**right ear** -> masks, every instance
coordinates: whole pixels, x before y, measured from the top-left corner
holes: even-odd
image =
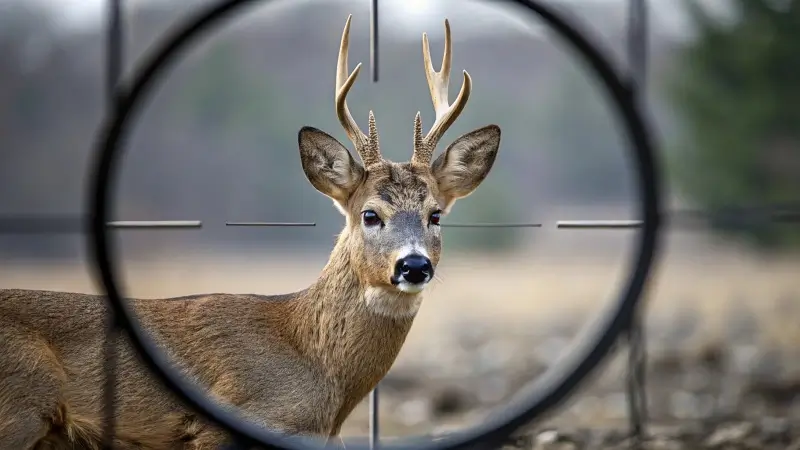
[[[343,213],[343,207],[351,195],[363,179],[365,172],[362,166],[355,161],[348,150],[337,140],[330,135],[316,128],[305,126],[299,131],[298,140],[302,166],[306,176],[312,185],[320,192],[333,199]]]

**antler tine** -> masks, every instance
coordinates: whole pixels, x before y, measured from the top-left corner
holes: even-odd
[[[370,136],[365,135],[360,129],[351,114],[346,102],[346,98],[361,68],[361,62],[356,66],[352,73],[348,74],[349,31],[352,17],[352,13],[347,19],[342,35],[337,65],[335,102],[338,119],[355,147],[365,166],[371,165],[381,159],[378,147],[377,133],[372,112],[370,112]]]
[[[452,47],[449,21],[445,18],[445,45],[442,64],[440,72],[436,72],[433,68],[430,53],[430,48],[427,34],[423,33],[422,41],[423,45],[423,55],[426,77],[436,116],[435,123],[422,141],[423,145],[415,145],[412,161],[426,164],[430,163],[435,148],[440,138],[455,121],[465,107],[471,92],[471,78],[467,72],[463,71],[463,83],[460,91],[454,103],[450,105],[448,101],[448,92],[452,59]]]

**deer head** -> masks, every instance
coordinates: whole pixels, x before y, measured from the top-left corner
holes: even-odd
[[[428,84],[437,119],[428,133],[423,136],[420,112],[414,117],[413,154],[409,162],[399,163],[386,160],[381,155],[374,113],[369,112],[368,135],[362,132],[349,112],[346,97],[360,71],[361,63],[348,75],[348,50],[351,15],[346,22],[341,41],[337,67],[335,101],[338,118],[360,157],[362,165],[358,163],[344,146],[329,134],[312,127],[303,127],[299,133],[299,146],[303,170],[313,187],[330,198],[346,219],[344,234],[348,235],[352,263],[359,278],[368,287],[409,294],[419,293],[432,278],[440,257],[441,245],[440,217],[448,212],[456,200],[470,195],[487,176],[497,155],[501,134],[498,126],[490,125],[465,134],[457,139],[437,158],[431,162],[434,151],[440,139],[462,111],[470,95],[472,83],[467,71],[463,72],[463,85],[453,105],[448,103],[448,89],[451,65],[450,25],[445,19],[445,47],[441,71],[436,73],[432,66],[427,35],[423,33],[423,56]]]

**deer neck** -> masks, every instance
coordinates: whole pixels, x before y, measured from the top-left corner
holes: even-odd
[[[313,360],[317,361],[324,371],[350,388],[360,389],[363,384],[365,393],[384,376],[391,366],[404,342],[421,299],[420,294],[414,295],[402,294],[386,289],[367,286],[358,276],[350,250],[351,235],[346,229],[338,238],[329,260],[317,281],[312,285],[294,302],[295,336],[299,349]]]

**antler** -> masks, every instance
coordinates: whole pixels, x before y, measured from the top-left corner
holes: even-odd
[[[471,78],[467,72],[463,71],[464,80],[460,91],[455,101],[451,106],[448,102],[448,92],[452,58],[449,20],[445,19],[445,46],[441,70],[437,73],[433,68],[430,53],[430,49],[427,34],[423,32],[423,54],[426,76],[436,116],[436,121],[426,136],[422,137],[420,113],[418,111],[415,121],[414,152],[411,161],[422,164],[429,164],[438,141],[459,116],[466,104],[471,92]]]
[[[341,40],[337,66],[335,102],[337,115],[339,120],[360,156],[365,167],[378,162],[382,159],[379,151],[378,138],[373,112],[369,111],[369,136],[365,135],[360,129],[353,118],[346,103],[346,97],[356,78],[361,68],[361,62],[357,65],[352,73],[348,75],[348,64],[349,32],[352,15],[348,15]]]

